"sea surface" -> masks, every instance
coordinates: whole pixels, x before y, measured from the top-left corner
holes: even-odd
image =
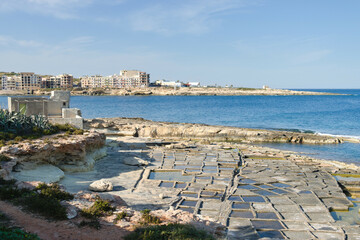
[[[156,121],[197,123],[262,129],[298,131],[360,138],[360,89],[305,89],[310,91],[329,92],[347,94],[342,96],[72,96],[70,106],[81,109],[84,118],[117,117],[140,117]],[[265,144],[271,147],[302,152],[315,157],[354,163],[360,165],[360,144],[344,143],[345,144],[316,146],[301,144]],[[0,96],[0,107],[7,107],[7,100],[5,96]]]

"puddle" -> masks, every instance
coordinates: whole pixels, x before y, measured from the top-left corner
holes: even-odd
[[[265,189],[270,189],[274,188],[268,185],[263,184],[265,185],[261,185],[257,186]]]
[[[276,214],[272,212],[257,212],[256,215],[257,218],[264,219],[270,219],[277,220],[278,218]]]
[[[279,223],[281,222],[275,221],[255,220],[251,220],[251,221],[253,225],[256,229],[273,229],[277,230],[284,229],[284,227]]]
[[[231,196],[227,199],[231,201],[236,201],[243,202],[243,200],[239,197],[241,196]]]
[[[252,184],[257,182],[255,181],[250,179],[244,178],[240,180],[240,183],[248,184]]]
[[[184,188],[188,185],[186,183],[176,183],[175,188]]]
[[[330,212],[331,216],[333,217],[335,221],[341,221],[349,223],[351,225],[359,225],[360,223],[360,212],[359,214],[360,208],[360,202],[353,202],[354,206],[349,208],[349,211],[336,211]]]
[[[230,217],[248,218],[252,218],[254,217],[252,212],[250,211],[232,211],[230,215]]]
[[[265,202],[264,198],[263,198],[259,196],[244,196],[242,197],[245,202]]]
[[[235,170],[233,169],[235,168],[221,167],[220,170],[231,171]]]
[[[158,180],[178,181],[185,182],[191,182],[193,178],[193,176],[187,175],[182,175],[182,172],[180,171],[168,171],[170,172],[164,171],[151,171],[149,177],[149,179]]]
[[[188,197],[197,198],[198,196],[198,194],[197,193],[189,192],[183,192],[178,195],[184,197]]]
[[[228,182],[232,179],[228,178],[221,178],[215,177],[214,180],[219,181],[223,181]]]
[[[281,189],[273,189],[272,191],[279,194],[283,194],[288,193],[288,192]]]
[[[253,192],[260,195],[265,196],[269,196],[276,195],[274,193],[264,190],[253,190],[255,191],[251,191]]]
[[[258,233],[260,237],[261,238],[278,239],[285,239],[283,235],[278,231],[258,231]]]
[[[232,208],[235,209],[250,209],[250,204],[248,203],[238,203],[234,202],[232,205]]]
[[[195,207],[197,203],[197,201],[185,200],[181,203],[181,206],[188,206]]]
[[[206,165],[208,166],[204,166],[203,169],[217,169],[217,166],[216,166]]]
[[[173,187],[174,183],[172,182],[161,182],[159,186],[160,187],[169,187],[167,188]]]
[[[196,169],[188,168],[184,170],[187,172],[201,172],[201,170],[200,169]]]
[[[207,169],[203,169],[203,173],[217,173],[217,170]]]
[[[279,188],[288,188],[293,186],[287,185],[289,184],[279,183],[273,183],[272,185]]]
[[[241,189],[253,190],[260,189],[252,185],[238,185],[238,187],[236,188]]]

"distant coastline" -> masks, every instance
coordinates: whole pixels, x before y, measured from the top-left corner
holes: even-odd
[[[129,96],[140,95],[144,96],[148,95],[161,96],[214,96],[218,95],[221,96],[240,96],[253,95],[276,96],[299,95],[344,95],[344,94],[325,92],[305,91],[301,90],[273,89],[269,88],[265,89],[249,88],[235,88],[213,87],[209,88],[201,87],[196,87],[192,88],[186,87],[179,88],[159,87],[150,87],[146,88],[117,89],[96,89],[92,88],[88,89],[74,88],[71,92],[72,95],[91,95],[95,96],[98,95],[121,96]],[[0,95],[28,95],[26,91],[16,90],[0,90]],[[51,91],[42,89],[41,90],[35,91],[33,95],[49,95]]]

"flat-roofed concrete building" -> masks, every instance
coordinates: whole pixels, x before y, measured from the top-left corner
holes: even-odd
[[[119,76],[115,74],[111,76],[85,76],[81,78],[81,86],[84,88],[123,88],[144,87],[148,87],[149,83],[150,75],[145,72],[134,70],[121,70]]]
[[[64,124],[68,123],[75,126],[79,128],[83,128],[83,119],[81,115],[81,110],[74,108],[70,108],[70,91],[52,91],[50,98],[44,97],[8,97],[8,108],[10,112],[19,112],[27,116],[37,115],[41,115],[49,119],[50,122],[55,123]]]

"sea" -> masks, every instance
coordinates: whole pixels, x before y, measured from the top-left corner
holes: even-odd
[[[70,106],[81,109],[84,118],[127,117],[138,117],[158,121],[196,123],[249,128],[290,131],[360,138],[360,89],[305,89],[308,91],[338,93],[347,95],[293,96],[72,96]],[[278,149],[294,151],[317,158],[333,160],[360,165],[360,144],[348,143],[330,145],[284,144],[275,143],[262,145]],[[7,108],[7,96],[0,96],[0,104],[2,108]]]

